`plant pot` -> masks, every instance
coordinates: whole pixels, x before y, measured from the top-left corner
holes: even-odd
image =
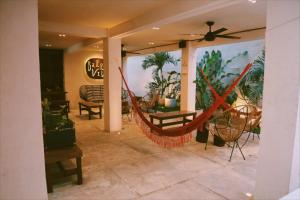
[[[165,104],[165,98],[159,97],[158,102],[159,105],[164,106]]]
[[[203,131],[199,131],[199,130],[197,131],[196,140],[198,142],[202,143],[206,143],[208,139],[209,133],[209,132],[205,127]]]
[[[165,107],[172,108],[176,107],[177,104],[176,99],[170,98],[165,98],[165,104],[164,102],[165,106]]]
[[[225,141],[223,139],[216,135],[214,135],[214,145],[219,147],[223,147],[225,145]]]
[[[75,129],[73,128],[62,128],[64,129],[54,130],[49,130],[44,133],[46,134],[43,134],[44,144],[45,148],[51,149],[65,147],[74,145],[74,144],[76,141],[75,133]]]

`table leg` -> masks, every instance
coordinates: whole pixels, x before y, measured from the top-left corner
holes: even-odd
[[[51,166],[48,164],[46,164],[46,176],[47,190],[48,193],[52,193],[53,191],[52,181],[51,174]]]
[[[101,120],[102,118],[102,106],[100,104],[99,109],[99,114]]]
[[[161,118],[159,121],[159,125],[162,129],[163,125],[163,120]]]
[[[81,157],[77,157],[76,160],[77,169],[76,167],[77,175],[77,184],[80,184],[78,185],[82,184],[82,170],[81,161]]]
[[[87,108],[88,112],[89,120],[91,119],[91,108],[89,107]]]
[[[70,105],[68,100],[67,102],[67,111],[69,114],[70,110]]]
[[[183,126],[184,126],[186,121],[186,117],[184,115],[183,120]]]
[[[81,103],[79,103],[79,113],[81,116]]]

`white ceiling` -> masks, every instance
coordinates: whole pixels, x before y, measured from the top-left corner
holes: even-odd
[[[215,23],[211,29],[214,30],[224,27],[228,29],[224,34],[238,31],[266,26],[266,13],[265,2],[260,1],[255,4],[251,4],[246,1],[244,3],[235,5],[225,8],[216,10],[212,12],[194,17],[181,21],[160,27],[160,30],[150,30],[152,29],[145,30],[125,38],[121,41],[126,45],[128,50],[132,50],[150,47],[149,42],[154,42],[155,45],[166,44],[181,40],[192,40],[203,37],[199,35],[191,36],[183,34],[198,33],[205,34],[208,30],[208,26],[206,25],[206,21],[214,21]],[[233,40],[217,38],[213,43],[223,43],[224,41],[237,42],[245,40],[260,38],[264,38],[264,30],[260,31],[257,31],[240,34],[236,34],[236,36],[241,36],[242,40]],[[200,42],[204,44],[209,42]]]
[[[195,37],[184,35],[182,34],[197,33],[205,34],[209,29],[204,23],[209,20],[216,21],[212,29],[214,30],[224,27],[229,29],[223,34],[242,30],[266,26],[266,2],[262,0],[258,0],[254,5],[246,0],[240,3],[203,14],[169,24],[160,26],[160,30],[153,30],[150,28],[144,29],[122,39],[122,43],[126,45],[126,49],[130,51],[150,47],[149,42],[153,42],[157,45],[166,44],[183,39],[193,39],[202,37],[198,35]],[[75,25],[85,27],[93,27],[110,28],[127,21],[138,18],[145,13],[153,12],[157,9],[167,5],[181,2],[187,3],[195,3],[196,0],[112,0],[108,1],[102,0],[39,0],[39,22],[51,22]],[[50,32],[40,31],[40,46],[43,47],[45,43],[52,43],[52,48],[67,48],[89,38],[76,35],[68,35],[64,39],[57,36],[58,32]],[[199,45],[204,46],[221,43],[232,42],[262,38],[264,37],[264,30],[236,35],[242,37],[242,40],[217,39],[213,42],[200,42]],[[100,50],[93,43],[88,49]],[[204,4],[212,1],[203,1]]]
[[[57,23],[71,24],[94,27],[105,28],[110,28],[116,25],[136,17],[157,7],[163,6],[165,4],[175,0],[39,0],[38,4],[39,12],[39,20],[44,21],[59,22]]]

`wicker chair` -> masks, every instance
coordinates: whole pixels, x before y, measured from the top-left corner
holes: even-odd
[[[158,98],[159,100],[159,95],[155,93],[150,97],[149,95],[144,96],[139,102],[139,106],[140,106],[142,111],[147,113],[156,112],[155,107],[157,106]]]
[[[229,160],[230,162],[232,157],[234,149],[237,147],[242,155],[245,161],[245,157],[240,146],[238,141],[241,136],[245,131],[247,127],[249,119],[250,112],[250,109],[248,105],[244,105],[246,106],[240,106],[234,107],[224,111],[222,114],[220,114],[212,119],[207,124],[209,132],[213,135],[215,135],[219,137],[226,142],[228,146],[231,147],[231,154]],[[206,149],[207,147],[207,142],[205,148]]]
[[[241,147],[241,148],[246,144],[249,139],[252,133],[253,139],[254,141],[254,139],[255,134],[260,140],[260,135],[259,137],[260,131],[260,125],[262,116],[262,112],[258,110],[256,106],[250,105],[252,106],[248,106],[251,108],[251,113],[250,111],[249,117],[245,130],[246,134],[247,132],[248,134],[247,138],[244,143]]]
[[[126,114],[128,118],[129,121],[131,121],[132,115],[132,107],[128,92],[126,89],[125,91],[122,87],[122,96],[121,94],[122,102],[122,118],[124,114]]]

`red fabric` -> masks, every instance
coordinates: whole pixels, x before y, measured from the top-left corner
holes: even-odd
[[[222,96],[216,95],[215,97],[215,101],[210,108],[197,117],[193,120],[185,125],[180,127],[176,127],[165,129],[163,129],[151,123],[144,115],[140,109],[135,98],[130,90],[121,70],[121,68],[119,68],[122,77],[124,81],[126,87],[129,92],[129,95],[132,101],[133,106],[136,113],[139,117],[140,118],[143,125],[147,126],[147,128],[152,129],[152,132],[150,131],[151,136],[148,137],[150,137],[158,143],[162,142],[166,142],[165,139],[161,140],[157,137],[167,136],[167,138],[173,137],[177,137],[185,135],[198,128],[198,129],[202,129],[205,122],[209,120],[209,119],[219,106],[225,104],[225,100],[232,91],[236,86],[243,76],[245,75],[252,65],[250,62],[245,68],[238,78],[233,81],[230,87],[226,89],[226,90]],[[210,85],[209,81],[207,80],[206,80],[209,84]]]
[[[206,76],[204,72],[200,67],[200,70],[209,87],[211,91],[216,99],[221,97],[219,95],[218,93],[217,93],[209,81],[207,76]],[[230,108],[230,104],[229,106],[225,101],[223,105],[222,103],[222,105],[225,110]]]

